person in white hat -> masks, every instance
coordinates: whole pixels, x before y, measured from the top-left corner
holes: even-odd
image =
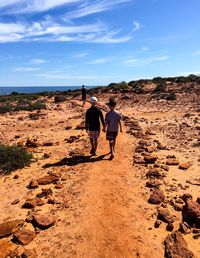
[[[96,152],[98,144],[98,139],[100,135],[100,120],[104,128],[105,124],[103,114],[101,110],[101,109],[96,106],[98,101],[98,99],[94,96],[90,98],[91,107],[86,111],[86,131],[87,131],[90,138],[91,146],[91,152],[90,150],[91,155],[96,155]]]

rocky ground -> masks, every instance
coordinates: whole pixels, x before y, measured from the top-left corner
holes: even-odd
[[[96,94],[100,101],[99,105],[106,111],[106,102],[110,96],[115,97],[118,102],[118,110],[123,114],[123,133],[118,137],[116,158],[111,162],[108,158],[108,144],[105,139],[105,134],[101,133],[97,157],[90,157],[88,137],[84,129],[84,115],[89,103],[83,107],[78,97],[68,99],[60,104],[56,104],[53,98],[46,98],[47,109],[39,112],[32,112],[22,111],[1,115],[0,139],[1,143],[12,145],[16,144],[25,148],[33,154],[33,159],[30,166],[18,170],[7,176],[0,176],[0,257],[85,257],[89,258],[140,257],[169,257],[177,258],[200,257],[200,120],[200,95],[184,92],[177,93],[177,100],[168,101],[164,99],[153,98],[148,94],[137,94],[130,92],[117,93],[113,92]]]

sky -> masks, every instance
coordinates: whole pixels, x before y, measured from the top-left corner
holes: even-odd
[[[130,81],[135,79],[195,74],[200,74],[200,0],[71,0],[0,0],[0,87],[5,86],[76,86],[84,84],[92,86],[107,85],[112,82]]]

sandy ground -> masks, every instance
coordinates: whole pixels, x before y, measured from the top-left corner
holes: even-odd
[[[33,121],[29,119],[27,112],[20,112],[16,115],[5,115],[1,117],[1,130],[0,138],[1,142],[9,144],[24,143],[28,138],[37,140],[39,147],[33,149],[34,159],[30,166],[0,178],[0,195],[2,196],[0,204],[0,223],[16,219],[26,219],[29,210],[21,208],[23,204],[28,198],[33,198],[45,188],[50,188],[53,192],[52,199],[57,201],[53,204],[46,203],[42,206],[33,209],[37,212],[54,214],[57,219],[56,224],[47,230],[41,230],[33,241],[27,246],[15,245],[20,255],[24,249],[36,250],[37,257],[57,257],[61,258],[74,257],[100,258],[137,257],[164,257],[164,240],[169,233],[166,229],[166,224],[162,223],[159,228],[153,228],[157,217],[157,206],[147,203],[151,190],[145,186],[147,180],[144,175],[149,170],[146,166],[133,164],[134,150],[140,140],[125,132],[129,129],[123,125],[123,133],[117,138],[116,155],[113,161],[108,160],[108,143],[105,139],[105,134],[101,133],[97,156],[92,158],[89,155],[89,140],[85,130],[74,130],[83,120],[85,112],[89,106],[88,102],[84,108],[78,100],[73,100],[59,105],[49,102],[47,110],[43,111],[39,119]],[[194,117],[184,118],[186,111],[179,111],[167,112],[143,110],[138,107],[120,105],[119,108],[123,115],[136,119],[144,130],[150,129],[155,132],[150,138],[154,140],[158,140],[170,148],[166,150],[160,150],[154,153],[159,157],[159,163],[165,162],[167,155],[175,155],[180,162],[190,161],[192,165],[187,171],[179,170],[178,166],[170,168],[161,188],[165,193],[167,199],[177,198],[184,193],[190,193],[196,201],[200,193],[200,186],[187,184],[186,180],[192,178],[199,178],[200,165],[199,160],[199,147],[191,147],[191,142],[198,137],[198,132],[190,129],[199,124],[199,120],[194,123],[194,118],[199,117],[197,113],[193,112]],[[52,184],[30,190],[26,187],[32,179],[37,179],[49,173],[60,173],[60,181],[62,188],[58,189]],[[195,257],[200,257],[200,239],[194,240],[192,233],[183,236],[188,244],[189,249],[194,253]],[[174,210],[169,204],[168,209],[176,216],[175,229],[178,229],[181,221],[181,213]],[[183,140],[178,132],[180,123],[186,120],[192,126],[184,129]],[[70,143],[65,141],[71,136],[77,136],[77,141]],[[35,230],[29,222],[24,226],[29,229]],[[14,205],[10,203],[19,198],[19,203]],[[102,105],[108,97],[103,96]],[[44,146],[44,143],[52,143],[51,146]],[[44,154],[48,154],[50,158],[44,158]],[[66,131],[66,126],[73,126]],[[19,175],[17,179],[13,179],[15,175]]]

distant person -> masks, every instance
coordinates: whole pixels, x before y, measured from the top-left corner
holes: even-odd
[[[106,138],[109,142],[110,148],[110,154],[111,154],[110,159],[111,161],[114,157],[116,140],[118,134],[119,128],[120,126],[120,132],[122,132],[122,126],[121,121],[122,117],[120,113],[117,111],[115,109],[117,103],[116,102],[112,97],[107,104],[109,107],[110,111],[106,113],[105,121],[105,125],[103,131],[105,132],[106,130]],[[107,127],[107,131],[106,129]]]
[[[100,120],[104,129],[105,125],[103,114],[101,110],[96,106],[98,101],[96,97],[91,97],[90,101],[91,105],[91,106],[86,112],[86,131],[87,131],[90,138],[91,148],[90,154],[95,156],[96,154],[98,143],[98,139],[100,135]]]
[[[82,97],[83,106],[85,104],[87,95],[87,91],[85,85],[83,85],[81,89]]]

